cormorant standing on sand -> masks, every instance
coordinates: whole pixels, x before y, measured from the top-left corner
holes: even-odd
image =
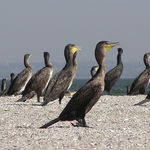
[[[99,66],[99,68],[95,75],[83,86],[75,93],[69,102],[61,113],[58,118],[55,119],[40,127],[41,128],[46,128],[59,121],[68,121],[77,120],[81,125],[79,126],[86,127],[87,127],[86,123],[84,118],[85,118],[86,113],[88,113],[94,105],[99,99],[103,92],[105,84],[104,82],[105,74],[105,61],[106,51],[107,51],[116,46],[119,43],[111,43],[107,41],[102,41],[98,43],[95,50],[95,57]]]
[[[118,48],[117,63],[116,67],[115,67],[106,73],[105,78],[105,90],[110,94],[111,89],[116,83],[119,79],[123,71],[123,65],[122,61],[121,56],[123,52],[123,49],[122,48]]]
[[[53,76],[50,81],[47,87],[44,96],[44,100],[42,104],[41,102],[41,106],[43,106],[50,102],[51,101],[53,101],[59,98],[59,102],[61,105],[61,100],[62,100],[66,92],[70,87],[74,78],[76,73],[77,67],[76,57],[78,49],[74,44],[69,44],[65,47],[64,54],[66,60],[66,64],[64,68]]]
[[[2,79],[1,84],[1,92],[3,92],[6,88],[6,79]]]
[[[10,83],[9,87],[8,87],[0,93],[0,96],[6,96],[8,90],[9,90],[11,83],[12,85],[12,81],[13,81],[15,76],[14,73],[11,73],[10,76]]]
[[[40,101],[40,96],[42,96],[52,76],[53,69],[51,63],[49,61],[50,56],[48,52],[44,52],[44,55],[45,67],[38,71],[37,73],[33,75],[27,84],[23,92],[22,93],[22,98],[17,101],[20,102],[25,102],[26,100],[31,98],[35,96],[36,95],[37,95],[37,99],[39,103]]]
[[[30,54],[26,54],[25,56],[24,54],[24,64],[26,68],[21,72],[17,75],[10,86],[9,91],[8,89],[7,95],[9,96],[14,94],[15,95],[22,92],[24,89],[27,83],[31,77],[32,75],[32,69],[30,65],[29,64],[29,59],[31,55]]]
[[[127,94],[130,95],[144,94],[147,87],[148,87],[150,78],[150,66],[148,60],[150,57],[150,53],[146,53],[143,58],[145,66],[146,66],[146,68],[133,82],[130,88],[128,86],[128,89],[130,89]]]

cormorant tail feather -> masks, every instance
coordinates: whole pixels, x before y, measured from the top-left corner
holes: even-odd
[[[58,122],[59,121],[61,120],[58,118],[57,118],[53,120],[40,127],[41,128],[46,128]]]

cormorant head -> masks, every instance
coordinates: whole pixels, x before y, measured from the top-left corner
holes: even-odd
[[[45,58],[49,59],[50,57],[50,56],[49,52],[44,52],[44,58],[47,59]]]
[[[68,44],[65,48],[64,54],[65,56],[65,58],[67,62],[71,60],[76,57],[77,52],[79,49],[76,45],[72,44]]]
[[[112,42],[106,41],[102,41],[98,43],[96,47],[96,49],[105,50],[105,52],[103,53],[105,53],[113,48],[118,45],[119,45],[119,42]]]
[[[50,56],[49,52],[44,52],[44,58],[45,66],[50,66],[49,60]]]
[[[24,57],[25,60],[28,60],[30,58],[31,54],[25,54]]]
[[[24,63],[25,67],[30,67],[29,64],[29,59],[31,55],[32,54],[25,54],[24,57]]]
[[[118,53],[122,54],[123,53],[123,49],[122,48],[118,48]]]
[[[14,79],[15,77],[15,74],[13,73],[10,74],[11,82],[11,84]]]
[[[112,42],[106,41],[102,41],[100,42],[96,45],[95,54],[96,59],[99,64],[100,64],[102,60],[106,55],[107,51],[111,50],[112,48],[120,44],[118,43],[120,42]]]
[[[4,79],[6,78],[2,79],[2,83],[6,83],[6,79]]]
[[[144,59],[149,59],[150,57],[150,53],[145,53],[144,55]]]
[[[149,63],[148,59],[150,58],[150,53],[145,53],[143,59],[144,62],[147,68],[148,67],[150,66]]]
[[[12,78],[16,75],[13,73],[11,73],[10,76]]]

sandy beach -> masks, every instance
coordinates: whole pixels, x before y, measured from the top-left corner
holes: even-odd
[[[102,96],[93,108],[86,116],[86,121],[90,128],[77,127],[73,127],[70,122],[59,122],[55,124],[47,129],[39,129],[40,126],[44,124],[58,116],[69,100],[70,98],[65,97],[60,106],[57,100],[53,102],[44,107],[33,105],[37,103],[36,97],[23,103],[15,102],[20,96],[4,97],[0,97],[0,150],[26,150],[24,149],[32,150],[42,149],[43,150],[90,150],[111,150],[150,150],[150,103],[147,103],[143,106],[132,106],[136,103],[144,99],[146,95],[141,95],[137,96]],[[74,120],[73,123],[77,123]]]

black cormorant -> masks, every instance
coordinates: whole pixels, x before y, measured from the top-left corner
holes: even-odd
[[[127,94],[130,95],[144,94],[147,87],[148,87],[150,78],[150,66],[148,60],[150,57],[150,53],[146,53],[143,58],[145,66],[146,66],[146,68],[133,82],[130,88],[130,92],[129,90]]]
[[[2,79],[1,84],[1,92],[3,92],[6,88],[6,79]]]
[[[59,121],[69,121],[76,120],[81,124],[80,126],[86,127],[85,117],[86,113],[88,113],[94,105],[99,99],[103,92],[105,84],[104,82],[105,74],[105,61],[106,51],[110,50],[112,48],[119,43],[111,43],[107,41],[102,41],[98,43],[95,49],[95,57],[99,66],[99,68],[95,75],[83,86],[75,93],[69,102],[61,113],[58,118],[55,119],[40,127],[41,128],[46,128],[55,123]]]
[[[14,73],[11,73],[10,76],[10,83],[9,87],[8,87],[0,93],[0,96],[6,96],[7,94],[7,92],[11,84],[14,79],[14,75],[15,77]]]
[[[33,96],[37,95],[37,99],[39,103],[40,101],[40,96],[42,96],[52,76],[53,69],[51,63],[49,61],[50,56],[48,52],[44,52],[44,55],[45,67],[40,70],[35,74],[33,75],[27,84],[23,92],[22,93],[22,98],[17,101],[24,102],[28,99],[32,98]]]
[[[47,87],[44,96],[44,100],[42,104],[41,102],[41,106],[43,106],[50,102],[51,101],[53,101],[59,98],[59,103],[61,103],[61,101],[64,96],[66,92],[70,87],[74,78],[76,73],[77,67],[76,57],[78,49],[74,44],[69,44],[65,47],[64,54],[66,60],[66,64],[64,68],[53,76],[50,81]]]
[[[105,90],[110,94],[111,89],[116,83],[119,79],[123,71],[123,65],[122,61],[121,56],[123,52],[123,49],[122,48],[118,48],[117,63],[116,67],[115,67],[106,73],[105,78]]]
[[[24,61],[25,69],[17,75],[10,86],[9,91],[8,89],[7,95],[15,95],[22,92],[24,89],[27,83],[31,77],[32,75],[32,69],[30,65],[29,64],[29,59],[31,55],[30,54],[26,54],[25,56],[24,54]]]

